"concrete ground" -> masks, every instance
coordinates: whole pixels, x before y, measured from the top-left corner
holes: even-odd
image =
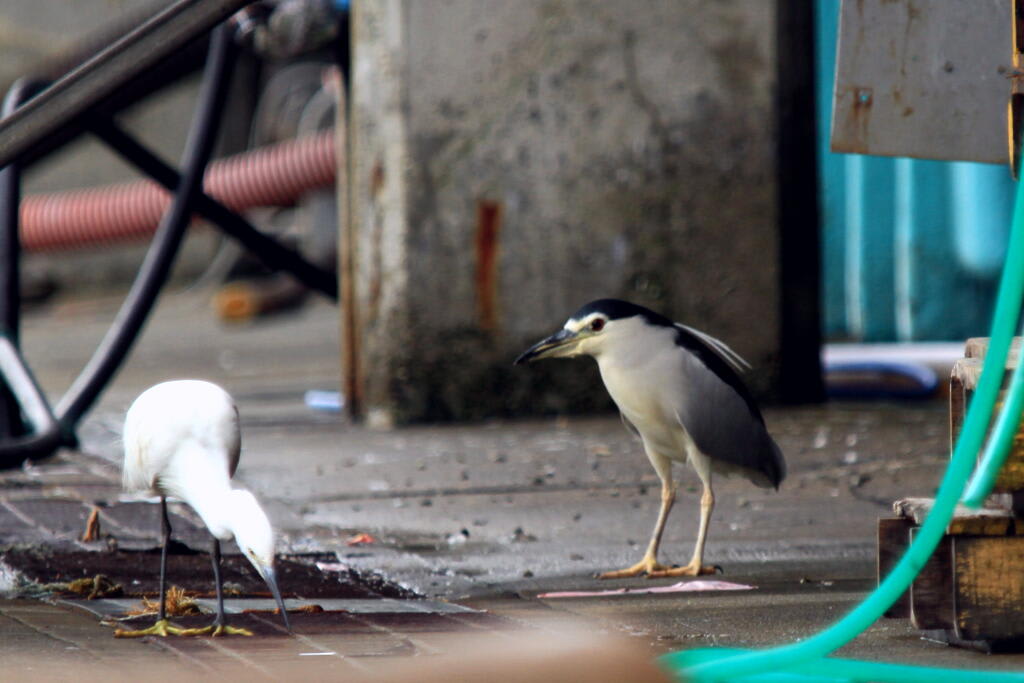
[[[444,623],[362,618],[346,631],[297,626],[298,638],[117,641],[93,614],[75,608],[11,596],[0,602],[0,654],[6,675],[52,679],[72,671],[75,678],[191,673],[273,677],[373,672],[414,655],[462,654],[468,632],[507,650],[512,631],[603,634],[624,639],[645,657],[691,646],[771,646],[811,635],[853,607],[874,586],[875,524],[897,498],[933,494],[948,453],[946,406],[941,401],[915,404],[867,403],[767,409],[765,419],[787,457],[790,474],[779,492],[758,489],[742,480],[719,480],[706,559],[725,571],[718,579],[749,586],[750,590],[549,598],[544,592],[667,587],[674,579],[598,582],[593,573],[634,563],[641,556],[657,512],[658,486],[653,470],[615,415],[412,427],[380,433],[349,424],[336,414],[308,407],[303,398],[307,390],[334,390],[338,387],[337,310],[321,302],[255,324],[224,326],[214,319],[204,292],[177,292],[165,297],[128,362],[81,427],[82,452],[68,452],[0,478],[0,503],[24,524],[22,543],[77,545],[74,529],[47,529],[30,510],[38,501],[118,504],[119,426],[129,402],[144,388],[161,380],[196,376],[220,383],[236,397],[243,422],[243,456],[236,479],[257,493],[279,531],[281,553],[334,552],[339,563],[378,572],[430,598],[470,608],[472,617],[444,617]],[[71,382],[106,329],[117,300],[61,300],[26,315],[22,346],[53,403]],[[904,620],[881,620],[838,653],[857,658],[957,667],[1014,670],[1024,669],[1024,655],[987,656],[923,640]],[[683,564],[691,552],[697,517],[697,478],[680,468],[680,495],[663,539],[662,559]],[[377,542],[351,547],[345,540],[365,531]],[[133,525],[156,532],[155,514]],[[10,543],[14,532],[0,527],[0,543]]]

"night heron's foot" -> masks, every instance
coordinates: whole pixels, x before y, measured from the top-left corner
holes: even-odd
[[[194,629],[186,629],[172,625],[165,619],[156,621],[151,627],[145,629],[135,630],[115,629],[114,636],[120,638],[132,638],[148,636],[155,636],[166,637],[169,635],[188,635],[187,631]]]
[[[703,575],[712,575],[723,570],[716,565],[704,565],[692,562],[686,566],[669,568],[664,567],[648,573],[648,578],[679,577],[687,576],[691,577]]]
[[[653,576],[657,572],[669,570],[670,568],[657,562],[653,557],[646,557],[642,560],[633,566],[621,570],[605,572],[598,575],[598,579],[609,579],[628,578],[643,575]]]
[[[188,636],[192,636],[209,635],[213,637],[218,637],[230,635],[253,636],[253,633],[249,630],[244,628],[231,626],[224,624],[212,624],[208,626],[199,628],[183,629],[179,635]]]

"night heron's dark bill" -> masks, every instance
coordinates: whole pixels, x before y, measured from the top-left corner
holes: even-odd
[[[286,609],[277,584],[275,570],[273,566],[259,566],[257,569],[268,586],[280,610],[283,621],[288,632],[292,633]]]
[[[538,342],[525,351],[514,361],[515,365],[540,359],[560,356],[571,349],[579,339],[578,333],[563,328],[556,333]]]

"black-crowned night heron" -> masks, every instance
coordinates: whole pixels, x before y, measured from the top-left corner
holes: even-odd
[[[778,487],[785,475],[785,464],[781,451],[768,433],[758,408],[739,375],[746,363],[723,342],[635,304],[615,299],[601,299],[587,304],[574,313],[561,330],[532,346],[515,360],[516,364],[538,359],[587,355],[595,357],[603,380],[627,427],[639,435],[647,455],[662,483],[660,512],[647,550],[641,562],[623,570],[604,573],[601,578],[623,578],[645,573],[650,577],[698,575],[715,572],[713,567],[703,566],[703,554],[709,520],[714,504],[712,473],[739,474],[761,487]],[[676,496],[670,462],[689,462],[703,482],[700,523],[693,557],[687,566],[673,568],[657,563],[657,554],[664,526]]]
[[[215,384],[196,380],[178,380],[155,385],[141,394],[127,411],[124,429],[123,485],[127,492],[149,492],[160,496],[163,538],[160,579],[160,599],[158,620],[151,628],[134,631],[117,631],[117,636],[223,634],[236,633],[251,635],[249,631],[228,626],[225,619],[220,571],[221,553],[220,542],[233,539],[269,587],[280,609],[286,628],[290,631],[287,614],[276,582],[274,564],[274,537],[270,522],[253,495],[248,491],[231,488],[230,480],[238,465],[241,441],[237,408],[228,394]],[[218,608],[216,620],[207,628],[185,629],[168,624],[164,604],[167,551],[171,533],[166,500],[169,496],[190,504],[213,535],[212,556]]]

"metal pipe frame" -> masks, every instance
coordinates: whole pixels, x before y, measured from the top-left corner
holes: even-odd
[[[337,300],[338,292],[336,277],[332,272],[312,264],[299,254],[272,237],[259,231],[243,217],[203,192],[200,186],[194,198],[194,210],[205,218],[212,222],[255,254],[268,268],[288,271],[308,288],[318,291],[332,300]],[[99,138],[131,164],[171,192],[179,185],[181,178],[178,172],[108,118],[98,117],[87,126]]]
[[[120,368],[154,307],[194,214],[201,214],[256,254],[269,266],[287,271],[309,287],[335,300],[338,288],[333,274],[312,264],[203,192],[202,182],[217,136],[236,55],[234,23],[226,22],[213,29],[196,111],[181,160],[181,169],[177,171],[116,125],[100,107],[82,113],[85,127],[140,170],[173,193],[172,203],[165,213],[128,294],[112,324],[94,354],[53,411],[48,404],[18,348],[20,317],[18,215],[22,163],[17,157],[0,171],[0,293],[0,467],[16,467],[26,460],[48,456],[61,446],[77,447],[76,426]],[[25,83],[17,83],[4,101],[4,118],[19,110],[18,106],[36,92]]]
[[[12,162],[64,129],[73,125],[80,116],[114,96],[118,90],[126,87],[140,74],[171,58],[198,36],[202,36],[254,0],[179,0],[165,5],[161,4],[154,15],[74,69],[37,96],[6,116],[0,129],[0,166]]]
[[[0,467],[18,466],[28,458],[50,453],[60,445],[61,439],[58,423],[43,394],[20,353],[20,246],[18,234],[22,165],[16,161],[0,169],[0,287],[0,375],[4,381],[0,388],[0,434],[5,438],[0,445]],[[7,117],[36,92],[35,84],[20,79],[9,90],[0,109],[0,116]]]

